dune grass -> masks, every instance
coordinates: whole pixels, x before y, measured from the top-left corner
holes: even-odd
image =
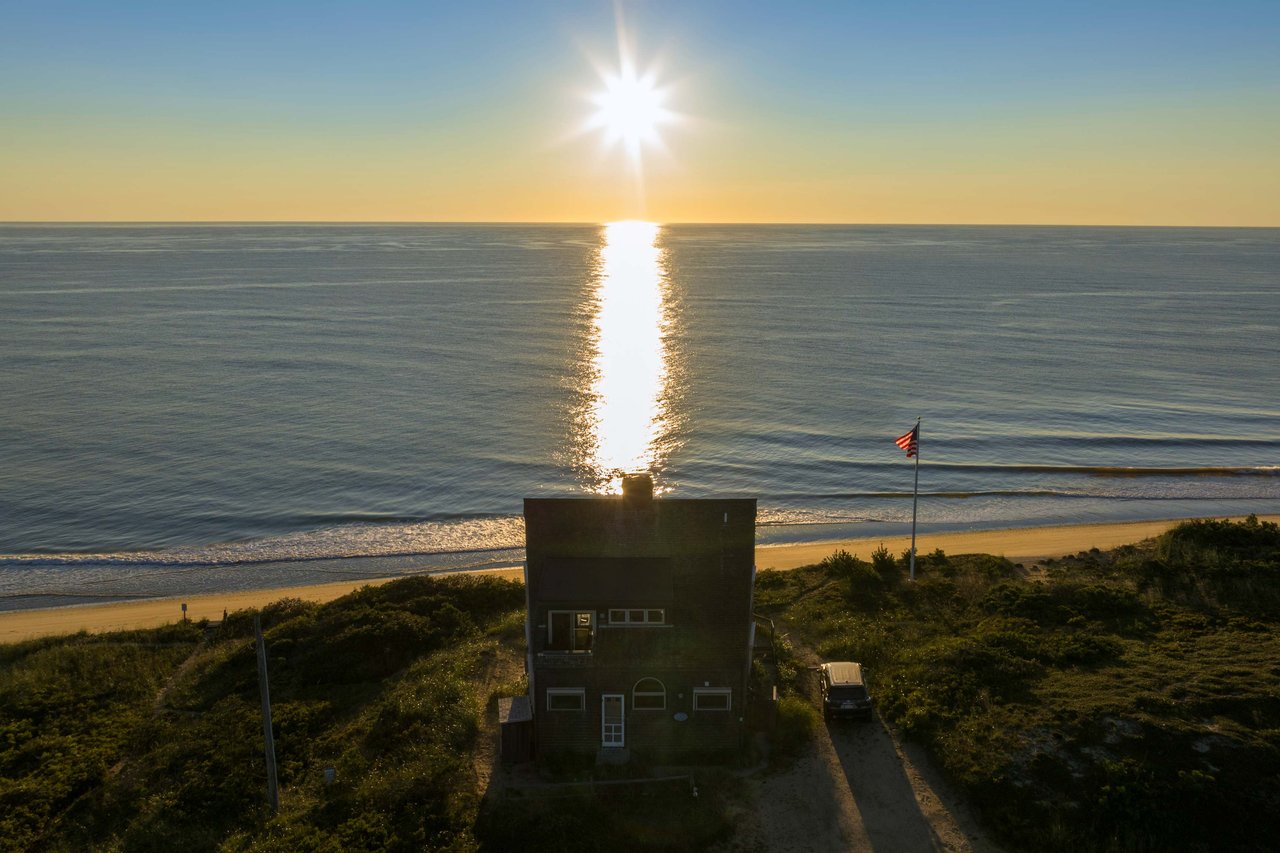
[[[492,744],[480,736],[496,696],[522,692],[524,589],[518,583],[476,576],[412,578],[366,588],[324,605],[284,599],[260,611],[267,645],[281,808],[278,814],[268,812],[252,610],[233,614],[217,631],[191,622],[150,631],[43,639],[0,648],[0,850],[7,851],[405,851],[547,850],[572,849],[699,850],[728,832],[719,803],[735,790],[735,780],[721,773],[695,800],[687,782],[667,790],[621,789],[556,798],[505,798],[484,808],[482,771],[490,767]]]
[[[237,613],[206,639],[203,625],[185,623],[158,630],[39,640],[0,648],[0,850],[368,850],[475,849],[473,830],[479,803],[473,760],[482,714],[490,698],[485,678],[501,651],[519,647],[523,589],[518,583],[459,576],[443,580],[416,578],[361,590],[324,606],[285,599],[261,611],[271,670],[274,725],[282,810],[273,817],[265,806],[265,771],[251,611]],[[325,784],[324,768],[335,770],[333,784]]]
[[[200,632],[188,623],[153,631],[125,632],[104,636],[79,635],[0,646],[0,848],[19,850],[37,847],[61,815],[107,782],[132,746],[133,737],[148,716],[156,693],[196,645]]]
[[[1280,833],[1280,528],[1252,519],[1242,523],[1207,521],[1185,523],[1149,543],[1055,561],[1034,581],[1006,561],[987,556],[950,557],[940,552],[918,558],[918,581],[906,582],[903,561],[880,551],[867,562],[839,552],[811,569],[760,575],[756,606],[781,617],[824,658],[863,661],[882,716],[907,736],[925,744],[947,774],[971,797],[984,819],[1014,850],[1266,850]]]
[[[408,579],[362,590],[324,605],[284,599],[260,611],[268,645],[281,798],[280,814],[268,813],[251,611],[233,614],[217,632],[189,622],[154,630],[44,639],[0,647],[0,850],[261,851],[583,849],[699,849],[728,835],[742,782],[724,770],[699,776],[697,801],[686,790],[509,797],[484,807],[477,768],[488,760],[481,721],[495,696],[521,690],[523,587],[475,576]],[[1266,850],[1280,833],[1280,528],[1253,521],[1187,523],[1148,543],[1054,562],[1033,577],[995,556],[921,555],[916,583],[906,582],[904,562],[881,550],[866,560],[838,552],[814,568],[759,574],[756,607],[789,624],[794,638],[826,658],[862,661],[882,715],[906,736],[923,742],[1000,838],[1015,850]],[[778,754],[799,749],[817,718],[798,691],[779,710]],[[780,656],[785,685],[801,677],[790,655]]]

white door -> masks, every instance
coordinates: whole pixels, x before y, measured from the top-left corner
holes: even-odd
[[[602,746],[606,748],[617,748],[625,746],[625,696],[621,694],[603,694],[602,699]]]

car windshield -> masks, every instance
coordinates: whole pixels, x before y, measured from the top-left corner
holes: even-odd
[[[868,694],[865,686],[845,686],[843,687],[832,687],[829,691],[829,697],[834,700],[846,701],[849,700],[862,700],[868,698]]]

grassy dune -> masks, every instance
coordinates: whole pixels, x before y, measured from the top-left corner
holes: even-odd
[[[481,807],[490,750],[482,721],[495,696],[521,691],[523,587],[497,578],[406,578],[323,604],[284,599],[261,610],[269,650],[282,809],[275,817],[267,812],[251,610],[234,613],[218,631],[190,622],[153,630],[48,638],[0,647],[0,850],[211,850],[238,851],[433,850],[700,849],[731,831],[725,815],[744,807],[741,783],[725,770],[699,779],[700,796],[637,797],[626,787],[596,796],[568,788],[563,797],[510,796],[492,808]],[[1151,542],[1051,562],[1034,574],[991,556],[930,554],[919,561],[919,581],[908,583],[902,561],[881,550],[866,561],[838,552],[816,567],[759,574],[756,607],[791,627],[792,640],[827,658],[864,661],[882,715],[905,736],[922,742],[1011,850],[1265,850],[1280,836],[1280,530],[1274,523],[1185,523]],[[781,712],[780,734],[794,740],[814,714],[795,693]],[[804,748],[781,737],[775,756]]]
[[[15,850],[292,850],[471,849],[480,794],[472,759],[489,693],[514,687],[487,678],[500,654],[517,646],[522,630],[523,587],[506,581],[460,577],[441,581],[423,578],[362,590],[325,606],[284,599],[261,612],[269,651],[282,809],[274,818],[264,806],[265,776],[251,611],[239,612],[208,638],[195,623],[126,634],[82,635],[6,646],[0,653],[0,848]],[[325,766],[336,769],[335,783],[324,785]]]
[[[923,742],[948,776],[967,793],[992,831],[1018,850],[1267,850],[1280,832],[1280,527],[1252,520],[1241,524],[1213,521],[1185,523],[1149,543],[1052,561],[1034,581],[1009,562],[987,556],[949,557],[939,552],[920,560],[918,582],[905,582],[902,561],[880,551],[868,563],[839,552],[811,569],[761,575],[757,600],[825,658],[864,661],[883,717],[907,737]]]

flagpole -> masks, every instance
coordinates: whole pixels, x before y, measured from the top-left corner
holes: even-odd
[[[915,471],[913,493],[912,533],[910,554],[909,579],[914,582],[915,570],[916,546],[916,529],[918,498],[919,464],[920,460],[919,445],[919,436],[920,420],[918,417],[914,432],[917,443],[915,457]]]

